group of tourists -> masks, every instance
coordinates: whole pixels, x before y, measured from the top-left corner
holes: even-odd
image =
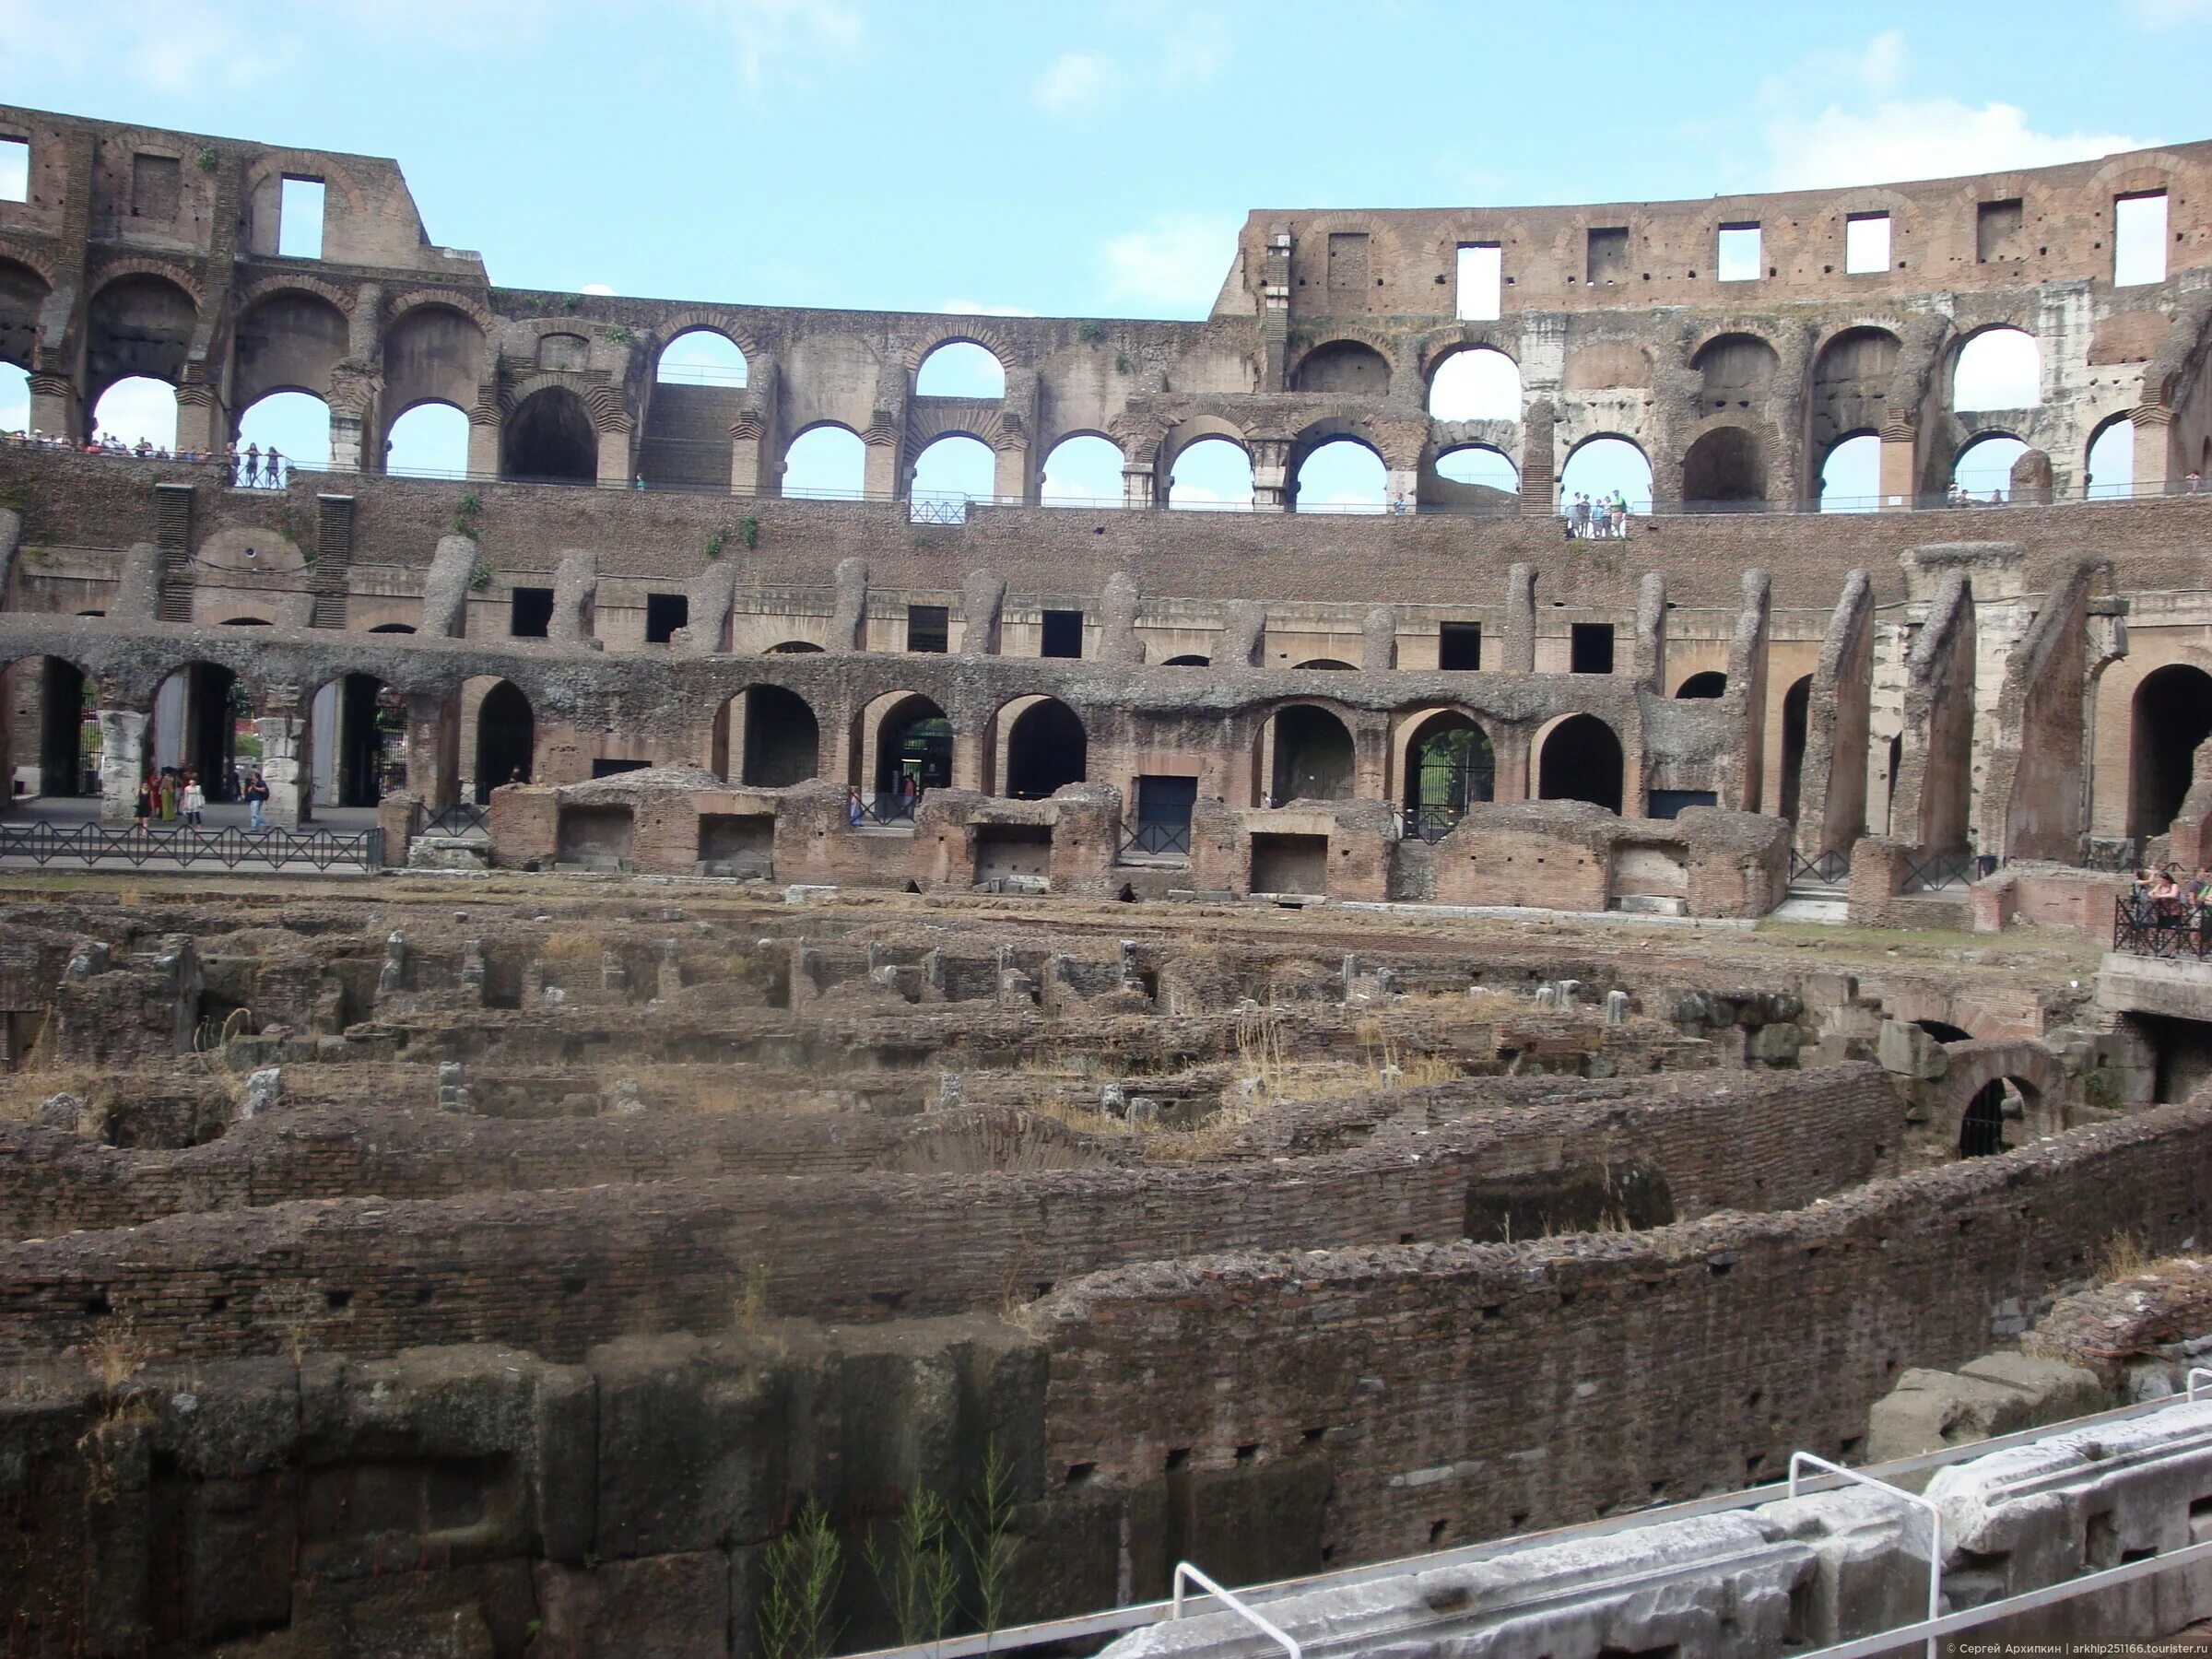
[[[148,773],[139,786],[135,801],[136,822],[142,830],[156,823],[181,824],[187,828],[203,828],[207,794],[195,770],[161,766]],[[229,773],[227,793],[234,799],[243,799],[249,809],[249,828],[256,830],[270,828],[265,810],[272,792],[259,771],[249,771],[241,780],[233,767]]]
[[[2193,877],[2178,876],[2174,865],[2157,871],[2136,868],[2129,895],[2130,916],[2138,924],[2171,925],[2204,924],[2212,907],[2212,866],[2200,866]]]
[[[249,443],[242,452],[233,449],[216,451],[155,443],[142,437],[134,444],[112,433],[98,432],[80,445],[66,437],[33,429],[5,433],[5,441],[17,447],[67,451],[86,454],[166,462],[220,463],[229,469],[234,485],[243,488],[282,488],[291,464],[273,443],[265,450],[256,443]]]
[[[1624,495],[1617,489],[1609,497],[1601,493],[1594,500],[1587,492],[1577,494],[1565,509],[1562,515],[1566,536],[1570,539],[1625,539],[1629,534],[1629,508]]]

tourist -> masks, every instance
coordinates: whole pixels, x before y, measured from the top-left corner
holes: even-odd
[[[165,768],[159,772],[157,784],[157,817],[159,822],[170,823],[175,819],[177,811],[176,781],[173,770]]]
[[[860,790],[857,785],[849,785],[846,813],[848,827],[857,829],[865,820],[865,807]]]
[[[202,816],[206,804],[205,792],[194,772],[188,771],[184,774],[181,795],[181,805],[184,821],[188,827],[200,828],[203,823]]]
[[[1614,500],[1614,532],[1616,539],[1628,539],[1630,510],[1624,494],[1617,489]]]
[[[2183,493],[2195,494],[2201,492],[2201,476],[2198,471],[2193,469],[2186,474],[2183,482]]]
[[[137,791],[135,807],[137,825],[142,830],[147,828],[154,810],[158,793],[158,780],[150,772],[142,780]]]
[[[244,789],[244,797],[249,808],[249,828],[257,830],[266,830],[269,826],[266,817],[266,807],[271,793],[263,774],[258,770],[250,775]]]
[[[1573,536],[1578,539],[1586,538],[1589,531],[1590,507],[1587,494],[1578,493],[1572,508]]]
[[[258,481],[260,464],[260,452],[258,444],[250,442],[244,453],[244,462],[241,482],[246,487],[253,487]]]

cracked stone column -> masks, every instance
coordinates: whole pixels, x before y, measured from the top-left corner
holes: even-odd
[[[137,788],[144,776],[143,749],[148,718],[142,712],[126,709],[98,709],[97,719],[101,737],[100,773],[101,792],[100,819],[105,825],[130,825],[135,823]]]
[[[305,723],[293,713],[258,716],[253,723],[262,745],[262,773],[271,794],[265,810],[271,824],[293,828],[312,818],[312,781],[301,738]]]

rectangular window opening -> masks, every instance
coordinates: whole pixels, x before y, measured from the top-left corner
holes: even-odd
[[[1041,656],[1077,659],[1082,656],[1083,614],[1080,610],[1047,610],[1042,613]]]
[[[2164,282],[2167,273],[2168,197],[2161,192],[2116,198],[2114,205],[2114,286],[2126,286]]]
[[[907,612],[907,652],[918,653],[945,654],[948,650],[949,607],[945,606],[909,605]]]
[[[1456,274],[1456,317],[1461,320],[1495,320],[1500,317],[1502,274],[1502,251],[1500,243],[1462,244],[1457,251]]]
[[[131,212],[134,217],[159,221],[173,220],[179,208],[181,194],[181,163],[178,158],[140,152],[133,157]]]
[[[1479,671],[1481,665],[1481,625],[1477,622],[1446,622],[1440,625],[1439,667],[1443,670]]]
[[[1586,279],[1591,286],[1625,280],[1629,275],[1630,258],[1629,231],[1627,227],[1591,228],[1587,232]]]
[[[2024,205],[2020,197],[1979,203],[1977,213],[1977,258],[1980,263],[2021,260],[2024,256]]]
[[[649,593],[646,599],[645,638],[648,644],[670,643],[676,631],[688,624],[688,598],[685,594]]]
[[[26,139],[0,136],[0,201],[28,202],[29,145]]]
[[[1888,270],[1890,259],[1890,216],[1884,213],[1850,215],[1846,223],[1845,268],[1848,275]]]
[[[1721,281],[1746,281],[1758,279],[1762,274],[1761,232],[1758,222],[1725,224],[1719,227],[1716,255],[1716,278]]]
[[[278,225],[277,255],[319,260],[323,254],[324,200],[324,185],[322,180],[285,176],[281,182]]]
[[[546,587],[515,587],[511,594],[510,632],[512,638],[547,638],[554,603],[554,589]]]
[[[1615,650],[1615,629],[1611,623],[1575,623],[1571,625],[1571,672],[1577,674],[1610,675],[1614,670]]]

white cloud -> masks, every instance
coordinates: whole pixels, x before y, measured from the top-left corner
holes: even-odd
[[[1040,312],[1028,308],[991,304],[966,299],[955,298],[945,300],[937,309],[938,312],[959,315],[1031,318],[1042,315]]]
[[[2147,141],[2120,134],[2081,132],[2056,134],[2037,131],[2022,108],[2001,101],[1971,106],[1949,96],[1915,99],[1900,96],[1912,62],[1901,32],[1890,29],[1873,36],[1860,52],[1818,53],[1762,85],[1761,103],[1771,112],[1766,128],[1770,188],[1813,189],[2024,169],[2086,159],[2145,146]],[[2212,0],[2148,0],[2161,6],[2212,4]],[[1820,95],[1830,100],[1809,114]]]
[[[859,12],[846,0],[693,0],[700,12],[728,34],[739,74],[749,88],[757,91],[773,76],[788,76],[857,48],[865,32]]]
[[[1204,315],[1216,297],[1233,260],[1241,221],[1234,217],[1181,213],[1158,218],[1144,228],[1110,240],[1104,247],[1109,299],[1160,308],[1166,312]]]
[[[2212,18],[2212,0],[2124,0],[2124,8],[2140,26],[2152,29],[2169,28],[2201,18]]]
[[[616,295],[616,289],[611,286],[601,283],[590,283],[582,286],[578,291],[583,295],[602,297],[610,297]]]
[[[1114,60],[1101,52],[1069,51],[1053,59],[1031,88],[1031,100],[1040,108],[1054,115],[1072,115],[1090,112],[1101,108],[1114,97],[1119,72]]]

